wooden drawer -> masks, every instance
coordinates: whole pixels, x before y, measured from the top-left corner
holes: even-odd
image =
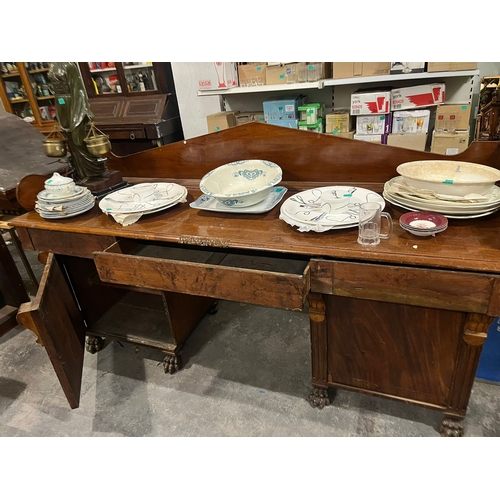
[[[311,291],[324,294],[395,303],[421,306],[458,311],[481,313],[491,316],[500,315],[500,276],[488,274],[414,267],[372,264],[367,263],[311,259]]]
[[[219,249],[205,249],[123,239],[118,241],[102,252],[94,252],[94,259],[100,278],[104,282],[210,297],[290,310],[302,310],[305,299],[309,290],[309,260],[259,252],[253,253]]]

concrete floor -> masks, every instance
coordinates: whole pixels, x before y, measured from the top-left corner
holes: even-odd
[[[43,347],[37,344],[33,333],[18,326],[0,339],[0,436],[73,436],[77,437],[110,436],[304,436],[333,437],[338,436],[437,437],[441,413],[400,402],[338,390],[332,405],[321,410],[311,407],[306,400],[310,390],[309,323],[307,315],[221,300],[217,314],[206,316],[186,343],[182,357],[184,368],[172,376],[163,372],[161,352],[151,349],[136,349],[133,345],[107,342],[103,350],[95,354],[85,353],[80,407],[71,411]],[[466,421],[466,436],[500,436],[500,385],[476,380],[470,400]],[[31,296],[35,292],[11,244],[10,247]],[[27,252],[36,273],[40,277],[42,269],[34,254]]]

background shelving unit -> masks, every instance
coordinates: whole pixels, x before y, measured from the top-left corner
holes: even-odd
[[[15,63],[0,63],[2,68],[1,77],[0,94],[5,110],[22,118],[32,118],[31,124],[45,134],[49,134],[54,128],[55,105],[54,98],[51,92],[47,75],[51,64],[47,62],[17,62]],[[7,68],[14,68],[6,72]]]
[[[372,87],[408,87],[433,82],[444,82],[446,86],[446,103],[461,104],[472,104],[471,120],[475,120],[480,83],[479,70],[465,71],[397,74],[339,79],[330,78],[312,82],[277,85],[266,85],[251,87],[237,87],[225,90],[198,91],[198,96],[211,96],[218,95],[221,99],[221,109],[226,110],[252,111],[261,110],[264,100],[291,93],[306,94],[308,102],[324,102],[327,109],[335,108],[348,108],[350,104],[350,95],[358,89],[364,89]]]

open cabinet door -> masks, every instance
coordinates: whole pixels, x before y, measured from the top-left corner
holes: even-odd
[[[79,308],[72,292],[54,255],[50,252],[36,297],[32,302],[23,304],[19,309],[17,320],[19,324],[33,331],[38,335],[47,352],[71,408],[77,408],[79,404],[83,366],[85,337],[86,331],[84,322]]]

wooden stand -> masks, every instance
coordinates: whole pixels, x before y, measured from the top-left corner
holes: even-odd
[[[76,183],[81,186],[87,187],[96,198],[100,198],[111,192],[124,187],[128,184],[124,181],[120,172],[116,170],[110,170],[108,178],[104,180],[100,180],[87,182],[83,183]]]

